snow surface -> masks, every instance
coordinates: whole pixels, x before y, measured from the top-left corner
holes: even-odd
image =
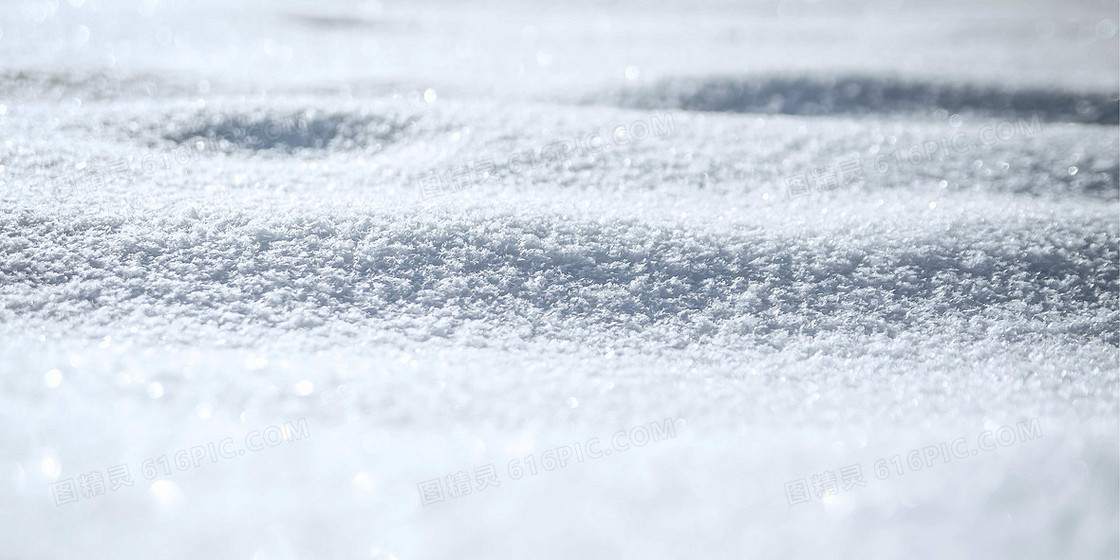
[[[1120,558],[1120,450],[1118,392],[1120,257],[1117,8],[1108,2],[682,2],[454,3],[67,1],[8,2],[0,21],[0,558],[861,558]],[[676,437],[513,480],[508,464],[576,443],[668,419]],[[178,470],[175,453],[304,419],[307,432],[273,447]],[[910,467],[908,453],[962,438],[973,451],[984,433],[1035,423],[1038,432],[997,449]],[[420,483],[494,464],[501,485],[423,506]],[[860,464],[866,484],[791,505],[786,483]],[[56,505],[58,483],[128,464],[134,484]],[[827,192],[791,198],[786,183],[857,156],[863,176]],[[475,163],[467,189],[426,199],[420,186],[433,171],[447,175]],[[596,135],[602,150],[556,156],[555,144]],[[173,472],[145,478],[142,464],[165,454]],[[878,478],[874,464],[897,457],[905,473]]]

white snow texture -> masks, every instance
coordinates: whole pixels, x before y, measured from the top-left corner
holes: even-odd
[[[1114,559],[1120,557],[1118,65],[1116,2],[1044,0],[916,3],[885,0],[516,2],[14,0],[0,9],[0,559],[460,559],[901,558]]]

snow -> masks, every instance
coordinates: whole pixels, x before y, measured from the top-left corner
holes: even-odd
[[[1120,262],[1117,14],[1109,3],[1010,2],[909,5],[891,2],[522,3],[198,2],[11,2],[0,23],[0,549],[13,558],[920,558],[1114,558],[1120,556],[1120,449],[1118,391]],[[447,477],[493,464],[499,484],[451,498]],[[594,439],[614,453],[546,469],[552,459]],[[864,482],[814,496],[810,486],[859,464]],[[835,189],[791,197],[789,186],[820,180],[839,168]],[[672,436],[622,449],[611,438],[667,428]],[[431,197],[432,172],[463,187]],[[429,504],[423,487],[435,479],[444,499]],[[120,485],[118,466],[127,465],[133,485]],[[96,471],[106,487],[79,487]],[[797,480],[811,493],[796,501]]]

